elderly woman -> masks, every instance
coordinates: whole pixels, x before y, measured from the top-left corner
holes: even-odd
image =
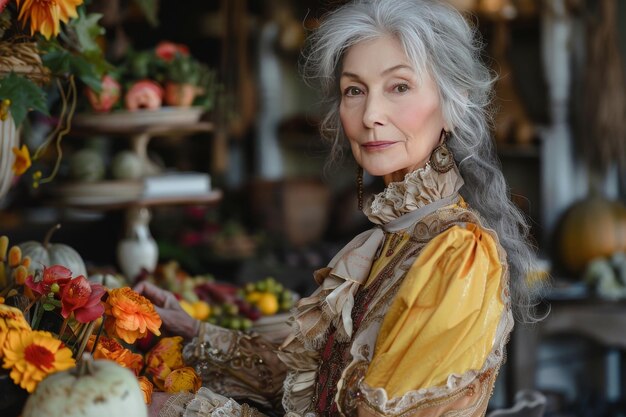
[[[192,339],[184,350],[184,359],[201,374],[205,386],[195,395],[171,397],[161,414],[242,416],[260,413],[241,399],[290,416],[351,415],[484,416],[513,322],[513,308],[523,316],[531,302],[525,278],[533,258],[526,239],[528,225],[507,196],[507,188],[494,153],[486,113],[492,79],[481,61],[473,31],[458,11],[432,0],[368,0],[351,2],[328,15],[312,37],[303,67],[309,80],[319,81],[331,105],[322,125],[322,134],[333,142],[333,156],[347,139],[357,164],[371,175],[383,177],[387,188],[365,204],[364,211],[375,227],[355,237],[327,266],[313,274],[320,288],[299,302],[293,313],[292,334],[278,347],[258,337],[193,321],[180,310],[172,295],[142,283],[138,289],[158,304],[165,326]]]

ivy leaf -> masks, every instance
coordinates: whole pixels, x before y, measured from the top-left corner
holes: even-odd
[[[100,52],[100,48],[97,42],[97,38],[105,33],[104,27],[99,26],[98,21],[102,18],[103,14],[94,13],[86,15],[81,11],[79,18],[72,20],[70,26],[75,32],[77,37],[80,49],[84,53],[92,51],[96,51]]]
[[[135,2],[139,7],[145,16],[147,21],[151,26],[156,27],[159,25],[158,14],[159,4],[159,0],[135,0]]]
[[[47,115],[49,114],[47,106],[46,95],[44,91],[33,82],[26,78],[12,72],[7,76],[0,80],[0,99],[8,99],[11,101],[10,110],[16,126],[20,126],[31,108]]]

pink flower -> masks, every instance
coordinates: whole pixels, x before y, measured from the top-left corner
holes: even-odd
[[[6,7],[9,1],[10,0],[0,0],[0,13],[2,13]]]
[[[44,267],[42,280],[35,282],[32,275],[26,279],[25,283],[31,290],[40,295],[48,294],[52,285],[57,283],[61,288],[71,280],[72,272],[66,267],[59,265],[54,265],[50,267]]]
[[[86,323],[94,320],[101,316],[104,311],[104,306],[100,304],[100,300],[106,291],[100,284],[92,284],[82,275],[68,282],[63,288],[61,294],[62,309],[61,314],[66,319],[73,311],[77,322]]]
[[[189,56],[189,50],[187,46],[183,44],[179,44],[168,41],[162,41],[157,45],[155,49],[155,53],[158,57],[167,62],[171,61],[178,54],[185,56]]]

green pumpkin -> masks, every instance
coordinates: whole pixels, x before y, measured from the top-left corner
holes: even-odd
[[[29,241],[19,244],[23,257],[28,256],[31,260],[29,271],[34,274],[42,271],[44,267],[55,265],[62,265],[72,271],[72,276],[87,275],[86,267],[82,258],[75,249],[67,245],[58,243],[53,244],[49,242],[53,233],[62,226],[58,224],[48,231],[43,242]]]

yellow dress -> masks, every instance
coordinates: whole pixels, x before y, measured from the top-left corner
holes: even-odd
[[[236,416],[260,413],[241,406],[236,400],[253,398],[256,403],[276,410],[279,402],[288,417],[323,415],[422,416],[437,417],[484,416],[513,322],[510,305],[506,257],[494,233],[482,225],[479,216],[467,207],[457,193],[463,183],[456,167],[446,173],[437,173],[428,166],[405,176],[404,182],[390,184],[365,210],[370,220],[378,226],[356,237],[325,267],[314,274],[319,287],[312,295],[301,300],[294,311],[291,335],[276,351],[252,337],[214,328],[207,324],[199,336],[185,348],[184,357],[203,377],[205,387],[187,404],[185,416],[231,415]]]

